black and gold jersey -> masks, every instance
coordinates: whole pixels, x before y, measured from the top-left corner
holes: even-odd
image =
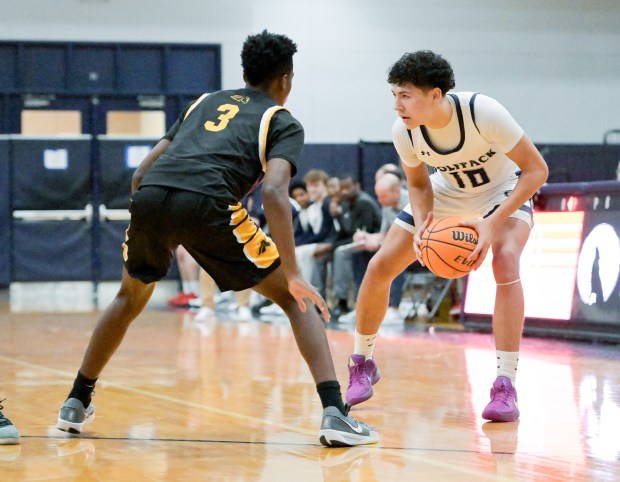
[[[292,175],[295,174],[304,140],[303,127],[288,111],[263,93],[250,89],[220,91],[202,96],[186,108],[177,121],[164,137],[171,141],[165,153],[156,160],[143,178],[141,186],[155,185],[202,193],[229,203],[243,199],[262,180],[270,159],[281,158],[288,160],[292,166]]]

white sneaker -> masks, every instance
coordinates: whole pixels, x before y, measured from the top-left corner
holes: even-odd
[[[403,324],[405,320],[401,314],[396,308],[392,307],[388,307],[386,314],[382,322],[382,326],[385,325],[392,325]]]
[[[193,321],[198,322],[202,322],[215,317],[215,311],[212,309],[208,307],[202,307],[196,315]]]
[[[262,315],[279,316],[286,316],[286,315],[280,306],[275,303],[272,303],[272,304],[264,307],[260,309],[260,314]]]
[[[245,306],[239,306],[236,311],[236,317],[238,321],[249,321],[253,319],[252,313],[249,307]]]
[[[356,310],[353,310],[348,313],[339,317],[338,319],[338,323],[355,323],[356,321]]]
[[[194,308],[198,308],[202,307],[202,298],[200,297],[190,299],[188,303],[190,307]]]

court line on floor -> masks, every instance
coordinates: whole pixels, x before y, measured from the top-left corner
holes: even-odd
[[[116,437],[98,436],[81,434],[77,435],[24,435],[22,434],[20,438],[56,440],[62,441],[75,440],[123,441],[132,442],[150,442],[193,443],[216,444],[263,445],[286,446],[313,447],[323,448],[323,444],[317,443],[296,442],[256,441],[208,439],[189,439],[165,437],[160,438]],[[386,450],[420,452],[457,453],[470,454],[490,455],[490,452],[464,449],[453,449],[410,447],[402,447],[384,446],[371,444],[362,446],[350,447],[348,449],[357,450]],[[493,454],[508,455],[516,455],[516,452],[493,452]],[[326,450],[336,450],[344,447],[329,448],[325,447]]]
[[[173,397],[132,387],[117,382],[104,382],[109,386],[148,397],[182,405],[246,421],[282,428],[295,433],[309,436],[309,431],[295,426],[266,419],[249,416],[238,413],[211,407],[207,405],[190,402]],[[491,475],[485,472],[468,469],[459,465],[438,461],[423,456],[418,453],[408,453],[412,451],[431,450],[433,449],[380,447],[373,447],[387,450],[397,450],[409,460],[425,463],[464,474],[473,475],[479,478],[497,481],[497,475]],[[73,373],[44,366],[0,355],[0,361],[32,369],[36,369],[69,378],[69,381],[75,377]],[[38,436],[38,438],[56,438],[49,436]],[[66,437],[59,437],[58,440],[71,439]],[[460,453],[481,453],[463,451]],[[144,440],[142,439],[126,439],[130,440]],[[78,438],[86,438],[85,435]],[[304,446],[312,446],[311,443]],[[492,455],[489,451],[488,456]],[[116,440],[112,438],[108,440]]]

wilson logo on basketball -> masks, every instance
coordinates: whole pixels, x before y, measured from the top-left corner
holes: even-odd
[[[460,241],[476,245],[478,241],[476,236],[475,236],[471,233],[460,230],[452,230],[452,239],[456,241]]]

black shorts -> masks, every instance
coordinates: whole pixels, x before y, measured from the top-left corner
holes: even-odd
[[[274,243],[249,217],[247,212],[240,202],[232,205],[199,193],[155,186],[146,186],[133,194],[130,209],[131,219],[123,246],[123,255],[125,267],[130,275],[146,283],[158,281],[165,276],[170,266],[174,251],[178,245],[183,245],[201,267],[211,275],[222,291],[233,290],[237,291],[253,287],[280,265],[279,253]]]

